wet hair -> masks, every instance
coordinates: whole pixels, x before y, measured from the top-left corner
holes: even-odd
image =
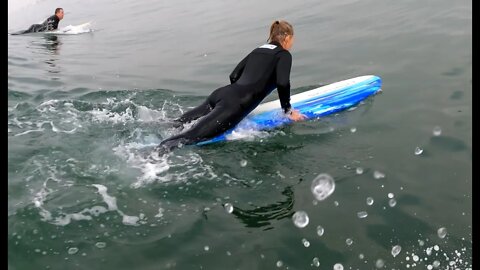
[[[286,36],[291,35],[293,36],[294,33],[292,25],[286,21],[282,20],[279,21],[277,20],[272,23],[272,24],[270,28],[270,32],[269,36],[268,41],[269,42],[275,41],[281,43],[285,40]]]
[[[62,10],[64,9],[62,8],[56,8],[55,10],[55,14],[56,14]]]

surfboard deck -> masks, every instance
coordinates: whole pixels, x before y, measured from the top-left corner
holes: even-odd
[[[291,96],[290,102],[293,108],[299,111],[306,116],[306,121],[328,115],[343,110],[347,109],[357,104],[381,90],[382,81],[380,77],[372,75],[366,75],[337,82]],[[208,140],[197,143],[197,145],[202,145],[231,140],[235,137],[234,134],[246,129],[260,131],[273,129],[294,122],[285,116],[281,108],[279,99],[273,101],[262,103],[235,127],[218,136]]]
[[[87,33],[91,32],[91,29],[89,29],[91,22],[87,22],[79,25],[70,25],[60,28],[56,30],[52,31],[43,32],[43,34],[50,35],[67,35],[78,34]],[[73,32],[73,33],[70,32],[74,31]]]
[[[91,22],[87,22],[82,24],[76,25],[69,25],[52,31],[36,32],[27,33],[23,33],[24,30],[8,33],[10,35],[29,35],[33,36],[40,35],[71,35],[70,31],[75,30],[79,31],[77,30],[88,29],[77,33],[73,33],[73,34],[77,34],[86,33],[92,32],[92,30],[88,28],[91,24]]]

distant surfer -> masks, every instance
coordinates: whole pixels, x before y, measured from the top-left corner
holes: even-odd
[[[16,35],[30,33],[42,32],[51,31],[58,29],[58,25],[60,21],[64,18],[64,13],[63,8],[56,8],[55,10],[55,14],[49,17],[41,24],[34,24],[32,25],[26,30],[19,31],[11,34]]]
[[[231,84],[217,89],[199,106],[185,113],[175,120],[176,124],[181,125],[203,117],[191,128],[161,142],[159,150],[170,150],[180,144],[194,144],[217,136],[235,126],[245,117],[260,104],[260,102],[276,88],[279,96],[281,107],[286,116],[295,121],[301,120],[306,117],[297,110],[292,109],[290,102],[290,76],[292,57],[289,51],[293,44],[294,38],[293,26],[285,21],[276,21],[271,24],[268,43],[256,48],[239,63],[230,75]]]

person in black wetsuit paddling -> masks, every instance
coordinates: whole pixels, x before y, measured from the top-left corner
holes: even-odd
[[[174,121],[178,124],[187,123],[204,116],[201,120],[188,130],[166,139],[160,143],[159,151],[168,151],[181,144],[192,144],[212,138],[232,128],[257,107],[264,98],[277,88],[281,106],[286,116],[295,121],[302,120],[305,116],[292,109],[290,103],[290,73],[292,61],[292,57],[289,51],[293,44],[294,38],[292,25],[285,21],[275,21],[270,28],[269,43],[256,48],[239,63],[230,75],[231,84],[217,89],[199,106],[185,113]]]
[[[50,31],[58,29],[58,25],[60,21],[64,18],[64,13],[63,8],[56,8],[55,10],[55,14],[46,19],[42,24],[34,24],[30,26],[27,30],[23,30],[12,34],[17,34],[15,35],[30,33],[43,32]]]

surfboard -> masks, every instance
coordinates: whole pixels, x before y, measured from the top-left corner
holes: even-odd
[[[90,28],[91,22],[87,22],[79,25],[70,25],[60,28],[56,30],[52,31],[43,32],[43,34],[50,35],[71,35],[87,33],[94,31]]]
[[[87,22],[82,24],[76,25],[69,25],[52,31],[38,32],[27,33],[23,33],[24,30],[8,33],[10,35],[70,35],[86,33],[93,32],[93,29],[90,28],[91,24],[91,22]]]
[[[293,108],[299,111],[306,116],[305,121],[322,117],[354,106],[371,96],[381,91],[382,81],[380,77],[373,75],[366,75],[337,82],[291,96],[290,102]],[[244,132],[246,130],[254,130],[258,131],[274,129],[294,122],[285,116],[281,108],[279,99],[273,101],[262,103],[235,127],[218,136],[208,140],[197,143],[197,145],[203,145],[230,140],[234,140],[236,133]]]

